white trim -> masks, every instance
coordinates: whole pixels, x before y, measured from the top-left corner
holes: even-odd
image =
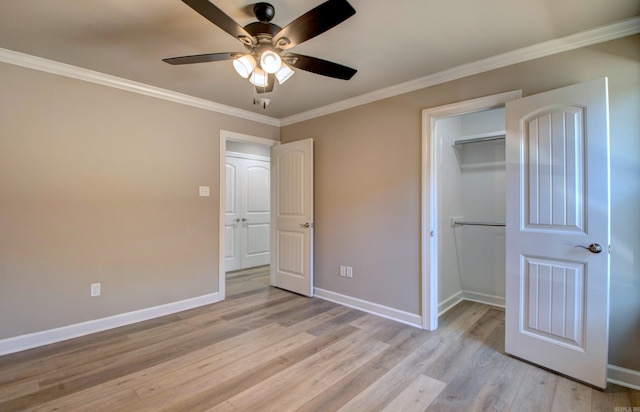
[[[438,318],[462,301],[470,301],[505,309],[505,298],[503,297],[485,294],[471,291],[461,290],[443,301],[438,303]]]
[[[609,364],[607,368],[607,381],[611,383],[626,387],[632,389],[640,391],[640,371],[633,370]]]
[[[273,126],[281,126],[278,119],[270,117],[203,99],[118,77],[34,56],[6,49],[0,48],[0,62],[3,62],[63,76],[145,95],[195,107],[240,118]]]
[[[218,292],[197,297],[143,309],[61,327],[23,335],[0,340],[0,356],[66,340],[106,330],[147,320],[210,304],[220,301]]]
[[[218,241],[219,247],[218,251],[219,261],[219,284],[218,289],[220,296],[220,300],[224,300],[226,295],[225,244],[225,228],[226,206],[226,143],[228,140],[271,147],[281,143],[278,141],[220,129],[219,137],[219,218]]]
[[[438,317],[442,316],[445,313],[464,300],[462,297],[463,291],[459,291],[443,301],[438,303]]]
[[[492,295],[475,292],[463,290],[461,293],[461,299],[468,301],[476,302],[492,306],[501,308],[505,309],[505,297],[503,297]]]
[[[419,328],[421,327],[421,316],[414,314],[360,299],[330,291],[315,287],[313,296],[319,298],[363,311],[369,313],[405,324]]]
[[[280,119],[281,127],[352,108],[395,96],[492,70],[531,60],[580,48],[640,33],[640,17],[634,17],[609,25],[585,31],[529,46],[465,64],[427,76],[381,89],[332,104]]]
[[[434,138],[436,121],[440,119],[461,114],[501,107],[507,102],[522,97],[522,90],[508,92],[422,110],[422,133],[421,198],[421,277],[422,328],[430,330],[438,329],[438,255],[437,243],[438,236],[437,213],[437,185],[438,171],[436,166],[439,162]]]

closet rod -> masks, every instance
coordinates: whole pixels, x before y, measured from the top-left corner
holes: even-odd
[[[482,226],[487,226],[502,227],[507,226],[503,223],[492,222],[474,221],[453,221],[453,225],[461,225]]]

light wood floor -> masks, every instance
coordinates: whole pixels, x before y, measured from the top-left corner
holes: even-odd
[[[485,410],[516,411],[627,411],[640,406],[640,393],[610,384],[606,392],[602,392],[503,355],[504,311],[477,303],[463,302],[441,317],[439,331],[427,332],[318,299],[310,299],[269,287],[266,267],[228,274],[226,301],[216,304],[40,348],[0,357],[0,411],[33,410],[128,411],[335,411],[462,411]]]

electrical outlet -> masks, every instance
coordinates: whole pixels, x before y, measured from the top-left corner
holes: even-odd
[[[208,186],[199,186],[199,196],[202,197],[206,197],[210,196],[210,187]]]
[[[100,296],[101,294],[101,283],[92,283],[91,285],[90,292],[90,296],[93,297]]]
[[[346,277],[346,266],[341,265],[339,268],[340,269],[339,273],[341,277]]]
[[[351,278],[353,278],[353,268],[349,266],[347,266],[346,269],[346,277]]]

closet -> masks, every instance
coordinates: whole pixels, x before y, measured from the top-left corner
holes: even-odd
[[[270,260],[270,156],[269,148],[237,142],[229,141],[227,145],[226,158],[226,202],[225,225],[225,271],[231,271],[269,264]]]
[[[437,121],[435,129],[440,162],[437,167],[439,245],[438,243],[438,311],[440,315],[461,300],[471,300],[504,307],[505,293],[505,118],[502,108],[443,118]]]

